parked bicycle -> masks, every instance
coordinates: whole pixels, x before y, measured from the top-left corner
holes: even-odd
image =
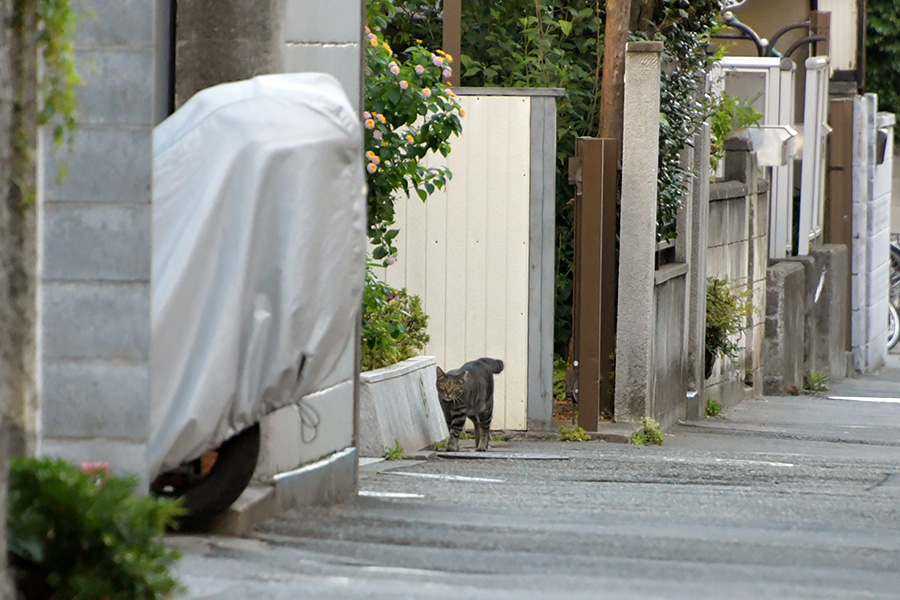
[[[891,234],[890,249],[890,282],[887,349],[890,350],[900,341],[900,311],[897,310],[900,305],[900,234]]]

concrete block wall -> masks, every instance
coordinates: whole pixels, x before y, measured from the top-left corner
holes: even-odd
[[[886,151],[882,162],[878,163],[878,129],[888,133],[887,148],[892,148],[894,116],[877,112],[877,95],[871,94],[854,98],[853,181],[852,211],[853,217],[851,275],[851,343],[853,366],[859,372],[869,372],[883,365],[886,359],[888,286],[892,152]]]
[[[40,350],[42,395],[40,453],[61,456],[72,461],[108,461],[114,470],[146,476],[145,446],[149,433],[149,376],[151,239],[151,186],[152,130],[160,115],[167,85],[158,66],[162,47],[168,48],[167,33],[159,30],[160,23],[168,22],[166,2],[122,2],[118,0],[81,0],[75,7],[87,15],[79,23],[74,41],[77,65],[84,84],[78,88],[78,131],[72,148],[52,149],[45,131],[42,141],[43,176],[41,188],[41,285]],[[68,175],[58,184],[55,173],[64,164]]]
[[[808,343],[807,358],[807,370],[827,374],[832,382],[839,382],[847,376],[846,344],[846,325],[849,291],[845,284],[849,267],[849,251],[844,244],[826,244],[812,249],[809,256],[815,261],[811,280],[807,282],[810,289],[808,296],[809,307],[806,327]]]
[[[725,172],[726,180],[710,184],[709,227],[706,260],[706,275],[720,278],[725,277],[750,292],[752,311],[737,342],[742,348],[735,361],[720,357],[716,362],[711,375],[706,382],[705,396],[724,406],[734,405],[748,395],[757,397],[763,394],[763,340],[765,336],[766,299],[766,270],[768,263],[768,182],[758,178],[757,162],[748,141],[734,138],[726,142]]]
[[[789,258],[774,264],[768,271],[768,307],[764,348],[765,364],[765,394],[770,395],[783,395],[802,391],[806,374],[814,371],[828,376],[832,382],[841,381],[846,375],[846,310],[849,294],[845,284],[849,267],[849,252],[845,245],[828,244],[811,249],[809,255]]]
[[[805,369],[804,356],[806,341],[805,312],[806,280],[803,265],[795,261],[786,260],[777,263],[767,270],[767,279],[765,333],[765,340],[763,345],[764,377],[764,391],[766,395],[785,395],[791,390],[799,391],[802,387]]]
[[[334,75],[342,85],[354,107],[361,110],[363,89],[363,72],[360,67],[363,59],[362,34],[365,6],[362,0],[284,0],[283,49],[283,72],[323,71]]]
[[[686,263],[678,263],[663,266],[655,272],[654,293],[654,325],[652,336],[651,395],[647,403],[647,414],[655,419],[665,428],[685,417],[687,411],[688,363],[688,354],[685,349],[688,332],[687,308],[688,304],[688,271]]]

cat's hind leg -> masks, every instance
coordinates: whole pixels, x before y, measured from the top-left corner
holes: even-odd
[[[492,410],[486,410],[476,416],[474,420],[475,424],[476,451],[487,451],[490,437],[490,426],[492,418]]]

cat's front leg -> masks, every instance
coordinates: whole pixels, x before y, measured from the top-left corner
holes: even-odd
[[[449,437],[447,447],[448,452],[459,452],[459,439],[466,420],[466,416],[464,412],[463,414],[453,416],[448,426],[449,432]]]

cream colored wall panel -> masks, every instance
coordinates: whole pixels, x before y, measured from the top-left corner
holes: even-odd
[[[496,377],[493,429],[526,429],[528,349],[529,205],[530,98],[469,96],[459,98],[466,112],[461,136],[452,140],[452,151],[447,159],[432,156],[428,162],[434,166],[444,159],[454,174],[444,190],[435,192],[423,206],[417,197],[396,203],[397,223],[401,231],[396,241],[398,262],[380,273],[392,286],[403,287],[420,296],[429,319],[430,342],[424,352],[435,356],[440,367],[450,370],[482,355],[504,359],[505,371]]]
[[[526,400],[527,396],[528,311],[529,257],[529,202],[530,182],[528,169],[530,153],[530,133],[524,125],[529,117],[530,99],[515,98],[515,105],[507,108],[507,113],[510,117],[508,133],[507,170],[510,176],[507,185],[506,253],[508,261],[506,283],[506,354],[515,358],[508,361],[509,366],[506,375],[507,387],[505,397],[506,422],[514,424],[508,428],[525,429],[527,414]]]
[[[495,98],[471,97],[467,113],[472,120],[468,125],[471,134],[466,139],[468,154],[466,172],[468,178],[464,196],[452,193],[455,202],[466,203],[467,221],[464,234],[466,245],[465,344],[466,360],[485,355],[485,297],[486,239],[487,232],[486,213],[487,202],[498,201],[488,195],[488,184],[497,165],[504,164],[503,148],[496,139],[506,131],[498,127],[496,112],[492,110]]]
[[[426,234],[427,240],[425,254],[423,258],[426,266],[425,293],[422,297],[424,309],[429,316],[429,329],[430,341],[425,353],[443,358],[446,338],[446,303],[442,300],[448,293],[446,270],[448,255],[447,246],[448,242],[447,229],[447,189],[435,192],[426,203]],[[438,365],[444,368],[450,368],[439,360]],[[441,349],[440,353],[434,352],[435,347]]]
[[[850,0],[818,0],[818,10],[831,12],[830,27],[830,65],[832,70],[852,70],[856,68],[857,41],[857,22],[858,15],[857,2]]]
[[[404,263],[405,268],[406,286],[414,289],[425,290],[426,282],[427,263],[423,258],[425,257],[427,241],[426,220],[426,206],[416,194],[406,202],[406,230],[414,233],[405,237],[406,244],[405,248],[407,259]]]

